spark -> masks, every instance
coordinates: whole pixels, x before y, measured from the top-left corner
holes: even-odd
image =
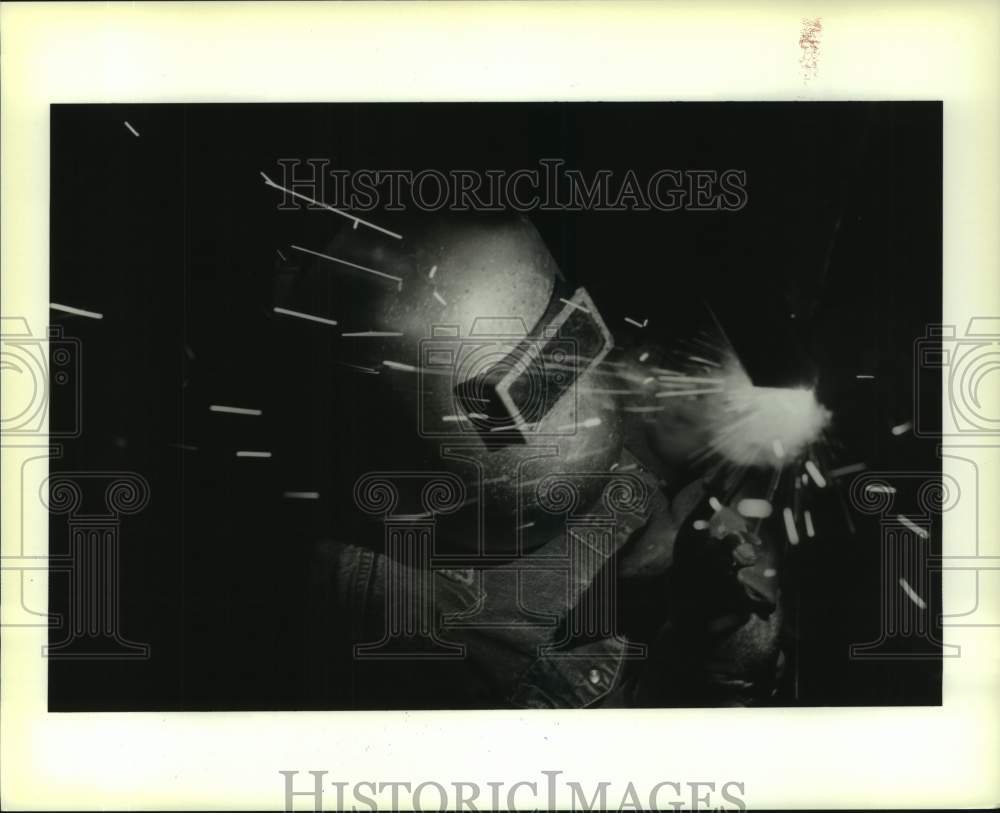
[[[709,446],[731,462],[742,465],[759,465],[773,459],[766,452],[779,450],[773,441],[778,440],[785,455],[795,457],[816,438],[829,422],[832,414],[817,401],[813,390],[763,387],[755,386],[734,355],[712,380],[723,389],[721,397],[707,403],[707,421],[714,430],[714,439]],[[738,424],[740,432],[732,431]]]
[[[124,121],[124,124],[133,135],[138,138],[140,135],[136,129],[127,121]]]
[[[850,464],[831,470],[830,473],[835,478],[865,470],[867,467],[866,463],[860,462],[858,463]]]
[[[590,313],[589,309],[583,306],[571,301],[564,298],[560,298],[560,301],[567,305],[569,305],[586,313]]]
[[[723,392],[723,388],[711,388],[680,390],[665,390],[657,392],[655,397],[659,398],[678,397],[683,396],[700,395]]]
[[[806,533],[809,538],[813,538],[816,536],[811,513],[809,510],[804,510],[804,517]]]
[[[343,337],[363,337],[367,338],[372,337],[399,337],[403,336],[403,332],[379,331],[364,331],[362,332],[344,332],[340,335]]]
[[[276,252],[282,261],[287,261],[287,257],[278,249],[276,249]]]
[[[693,528],[696,530],[704,530],[709,527],[709,523],[704,520],[696,520],[693,524]]]
[[[774,439],[772,442],[772,447],[774,454],[776,458],[780,459],[784,458],[785,454],[785,450],[783,445],[780,440]]]
[[[336,326],[338,323],[334,320],[314,315],[279,307],[274,307],[273,310],[277,314],[290,316],[329,325]]]
[[[441,296],[439,292],[435,290],[433,293],[434,298],[443,306],[447,306],[446,300]]]
[[[314,500],[319,499],[320,495],[319,492],[313,491],[286,491],[282,493],[284,497],[290,499],[299,499]]]
[[[629,317],[625,317],[624,320],[628,323],[633,325],[638,328],[643,329],[648,325],[648,318],[641,323]]]
[[[516,530],[520,530],[529,528],[534,527],[535,523],[536,522],[532,521],[521,525],[516,528]]]
[[[645,363],[648,359],[650,355],[651,354],[647,351],[648,352],[643,352],[639,357],[638,359],[640,363]]]
[[[713,388],[724,389],[723,382],[717,379],[691,376],[687,377],[665,376],[661,375],[656,377],[664,386],[679,387],[688,387],[694,384],[702,384]]]
[[[883,484],[868,484],[865,490],[869,493],[881,493],[892,494],[896,493],[896,489],[891,486]]]
[[[655,381],[654,377],[651,376],[646,378],[642,381],[643,386],[645,386],[651,383],[654,383]]]
[[[378,370],[371,368],[340,361],[335,361],[335,363],[370,374],[376,375],[380,374]]]
[[[799,544],[799,539],[792,510],[788,507],[783,508],[783,518],[789,543],[793,545]]]
[[[428,276],[428,278],[432,280],[434,277],[436,273],[437,269],[437,265],[434,265],[430,270]]]
[[[526,422],[518,426],[511,424],[505,424],[498,426],[489,428],[489,432],[512,432],[521,429],[526,429],[530,430],[537,427],[537,422]]]
[[[924,539],[927,539],[929,535],[926,529],[922,528],[914,523],[907,517],[903,515],[897,515],[897,520],[903,525],[915,533],[920,537]]]
[[[418,371],[417,367],[410,365],[389,360],[383,360],[382,364],[391,369],[408,372],[416,372]]]
[[[722,510],[722,505],[716,497],[712,496],[709,499],[709,504],[713,510],[713,511],[718,512]]]
[[[875,376],[868,374],[858,374],[854,377],[859,380],[874,380]]]
[[[892,427],[891,430],[892,435],[896,436],[900,436],[908,431],[912,428],[912,421],[907,421]]]
[[[262,410],[254,408],[247,408],[218,405],[210,405],[209,410],[213,412],[222,413],[238,414],[243,415],[258,416],[262,416]]]
[[[601,418],[597,417],[592,417],[577,423],[568,424],[557,427],[556,431],[570,431],[579,428],[594,428],[602,424]]]
[[[718,363],[705,358],[698,356],[692,355],[688,358],[693,361],[707,365],[714,368],[720,368],[721,370],[721,365]]]
[[[456,422],[469,421],[474,419],[481,420],[488,420],[490,416],[480,413],[470,413],[467,415],[461,414],[447,415],[442,417],[443,422]]]
[[[264,173],[260,171],[260,174],[268,186],[285,192],[297,198],[304,200],[348,219],[354,221],[354,229],[360,223],[372,229],[387,235],[396,239],[402,240],[402,235],[396,233],[372,223],[358,218],[332,206],[313,199],[277,184],[273,181]]]
[[[777,571],[773,568],[766,568],[763,572],[763,576],[767,578],[772,578],[777,575]]]
[[[384,278],[394,280],[401,286],[403,281],[401,277],[383,272],[345,260],[318,252],[296,245],[292,245],[291,248],[307,254],[331,261]]]
[[[763,519],[769,517],[772,512],[772,507],[771,503],[763,499],[744,498],[740,500],[737,506],[738,513],[745,517],[752,518]]]
[[[242,450],[236,452],[236,458],[257,458],[264,459],[272,457],[272,453],[268,451],[254,451]]]
[[[103,319],[103,314],[96,312],[73,307],[52,302],[51,301],[49,307],[54,310],[95,319]]]
[[[808,483],[809,479],[809,475],[806,473],[802,473],[800,481],[800,483],[804,485],[804,484]]]
[[[817,486],[821,488],[825,487],[827,483],[825,479],[814,462],[811,460],[805,460],[805,466],[806,470]]]
[[[913,589],[906,580],[905,578],[900,577],[898,581],[899,584],[908,597],[921,609],[926,609],[926,603]]]

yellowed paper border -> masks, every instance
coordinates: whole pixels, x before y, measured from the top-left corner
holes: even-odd
[[[1000,143],[1000,4],[954,2],[589,3],[275,3],[3,4],[0,10],[2,209],[2,314],[24,317],[37,334],[48,321],[49,104],[72,102],[475,100],[802,100],[941,99],[944,103],[944,320],[963,329],[970,317],[1000,315],[998,147]],[[284,802],[281,770],[328,770],[330,780],[538,781],[541,770],[563,770],[565,779],[653,784],[663,780],[744,781],[750,807],[984,806],[999,803],[998,628],[947,628],[947,643],[961,645],[961,658],[946,658],[943,708],[438,713],[46,714],[45,628],[2,628],[2,801],[5,809],[277,808]],[[47,516],[38,501],[21,501],[18,485],[23,460],[43,452],[3,444],[3,555],[47,551]],[[964,503],[945,517],[946,551],[965,553],[977,528],[983,551],[997,556],[997,450],[980,453],[979,516]],[[800,41],[803,18],[823,20],[814,78],[804,77]],[[996,625],[1000,575],[980,577],[980,611]],[[967,606],[970,599],[946,579],[946,609]],[[29,587],[32,606],[47,606],[44,575]],[[4,589],[2,613],[9,618],[18,591]],[[79,273],[86,274],[92,261],[81,256]],[[18,398],[15,384],[2,398]]]

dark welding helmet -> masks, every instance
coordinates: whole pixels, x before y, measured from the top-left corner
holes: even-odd
[[[404,516],[435,515],[437,542],[455,550],[512,553],[546,543],[565,520],[539,505],[539,486],[561,473],[572,480],[578,513],[601,495],[602,478],[577,475],[607,473],[620,456],[622,432],[612,384],[606,383],[602,362],[612,346],[612,337],[586,290],[567,283],[536,229],[525,218],[514,216],[453,215],[392,220],[392,235],[350,222],[323,248],[295,247],[309,261],[297,283],[280,292],[279,315],[319,315],[337,321],[333,340],[340,432],[333,447],[336,487],[343,498],[337,516],[370,512],[365,490],[374,483],[390,483],[391,505],[386,512]],[[437,472],[443,475],[437,503],[428,505],[426,490]]]

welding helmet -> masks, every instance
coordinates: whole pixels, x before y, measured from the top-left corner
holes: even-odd
[[[310,264],[280,293],[277,314],[320,314],[337,322],[331,339],[340,432],[333,437],[334,488],[339,494],[338,517],[347,523],[365,513],[434,518],[436,543],[450,549],[502,554],[533,548],[551,539],[564,519],[540,503],[539,489],[552,484],[552,475],[565,475],[572,485],[575,511],[582,512],[599,497],[607,480],[591,474],[607,473],[620,456],[622,433],[617,405],[601,364],[612,346],[612,337],[586,290],[568,283],[533,224],[520,216],[451,215],[380,219],[379,229],[350,221],[321,249],[294,247]],[[374,495],[390,495],[383,505]]]

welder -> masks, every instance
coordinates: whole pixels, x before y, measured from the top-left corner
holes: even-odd
[[[316,652],[310,653],[317,706],[363,708],[443,708],[726,705],[766,702],[776,690],[782,659],[781,549],[738,506],[768,498],[768,469],[712,469],[693,452],[712,443],[698,396],[656,406],[628,380],[636,355],[615,350],[610,332],[587,291],[569,284],[535,228],[522,216],[407,217],[388,235],[348,224],[318,253],[316,262],[277,294],[284,311],[305,312],[335,303],[343,335],[337,339],[339,391],[351,404],[334,463],[340,488],[333,507],[337,531],[319,545],[312,569]]]

